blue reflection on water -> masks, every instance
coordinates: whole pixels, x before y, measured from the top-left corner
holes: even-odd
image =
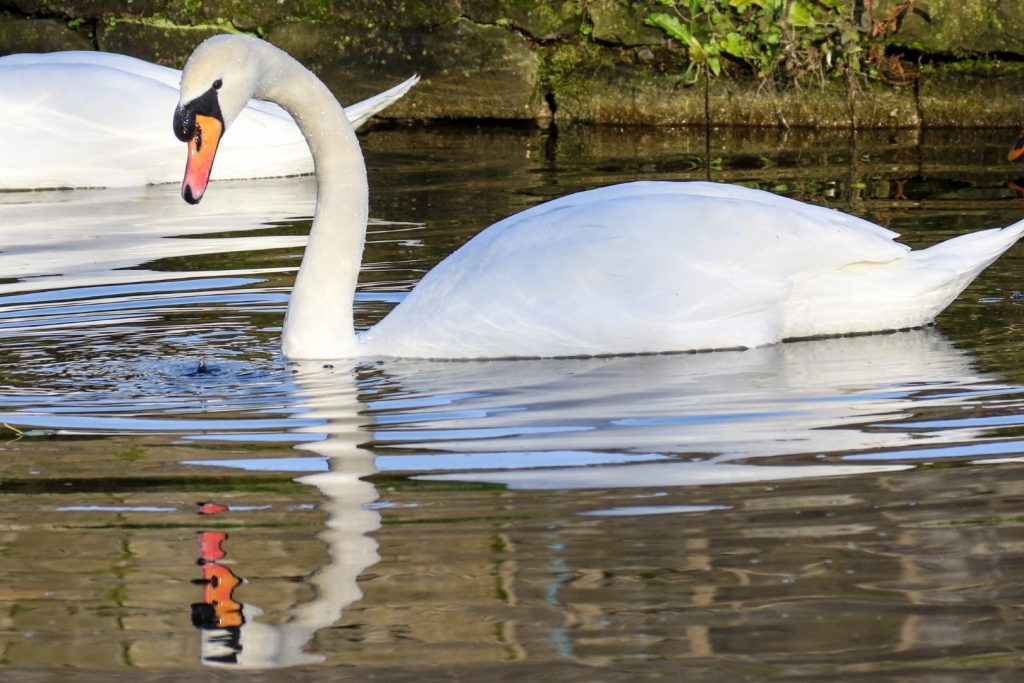
[[[378,455],[375,459],[376,467],[382,471],[399,471],[403,472],[558,467],[575,467],[645,462],[668,459],[665,455],[651,454],[636,455],[626,454],[608,454],[585,452],[509,452],[501,453],[445,454],[400,456],[396,455]],[[280,458],[188,460],[181,464],[220,467],[253,471],[301,472],[329,471],[331,461],[325,457],[286,457]]]

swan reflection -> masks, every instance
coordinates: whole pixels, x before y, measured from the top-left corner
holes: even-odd
[[[382,520],[372,505],[379,493],[365,478],[381,470],[403,471],[422,478],[498,483],[514,488],[578,488],[679,487],[887,472],[908,468],[906,464],[835,461],[848,454],[876,454],[919,448],[938,449],[986,437],[985,422],[949,420],[943,429],[942,415],[957,416],[995,394],[1016,390],[978,371],[971,356],[931,329],[901,333],[784,344],[746,352],[529,361],[453,362],[397,361],[326,370],[319,362],[294,367],[301,424],[292,433],[323,436],[297,444],[298,455],[279,459],[192,461],[201,465],[309,472],[297,480],[318,488],[328,520],[320,535],[331,560],[307,579],[316,597],[288,610],[283,623],[261,623],[256,605],[241,606],[242,623],[232,639],[214,629],[203,631],[203,661],[250,668],[286,667],[322,660],[305,649],[317,631],[337,623],[346,607],[361,598],[358,576],[380,560],[374,534]],[[769,460],[790,455],[783,465]],[[921,428],[923,414],[933,417]]]
[[[325,656],[307,652],[305,648],[318,630],[331,626],[341,618],[343,609],[363,596],[357,581],[361,573],[378,562],[377,543],[370,534],[380,528],[380,514],[369,506],[379,497],[374,485],[363,478],[376,472],[373,455],[358,446],[367,436],[360,429],[359,406],[353,374],[345,369],[334,373],[314,363],[295,366],[295,380],[302,407],[301,418],[322,423],[298,427],[295,431],[322,435],[324,439],[300,444],[294,448],[315,453],[328,461],[328,470],[301,477],[296,481],[316,487],[322,495],[321,507],[328,517],[319,537],[326,546],[330,561],[305,579],[314,591],[313,599],[289,609],[281,623],[267,623],[259,620],[261,610],[255,605],[237,603],[232,593],[234,586],[229,580],[204,587],[207,593],[221,586],[220,594],[204,601],[213,612],[213,599],[225,608],[227,619],[221,622],[198,619],[202,637],[201,657],[205,665],[260,669],[278,668],[322,662]],[[211,557],[201,557],[204,575],[232,573],[217,563],[218,555],[228,551],[223,546],[224,539],[217,539],[217,547],[205,549]],[[233,619],[232,608],[239,616]]]
[[[236,276],[264,272],[253,268],[202,270],[160,267],[162,259],[211,255],[225,256],[242,252],[302,247],[307,239],[301,235],[278,234],[268,228],[308,214],[308,204],[315,189],[315,181],[305,177],[279,179],[270,193],[267,181],[225,181],[223,197],[189,213],[172,191],[160,186],[101,190],[17,192],[0,195],[0,219],[4,226],[4,249],[0,256],[0,267],[6,279],[0,285],[3,303],[19,303],[12,295],[27,294],[29,301],[83,298],[84,294],[73,290],[80,287],[117,286],[108,295],[147,291],[145,283],[203,276],[227,281]],[[97,297],[105,293],[93,290],[88,293]]]
[[[923,412],[960,411],[978,397],[977,392],[1005,389],[975,369],[973,359],[932,328],[897,333],[788,343],[739,352],[530,361],[447,363],[404,361],[386,364],[365,397],[374,420],[378,465],[388,469],[386,453],[396,449],[431,453],[414,457],[425,461],[449,454],[479,461],[476,467],[451,467],[456,470],[496,469],[501,471],[425,475],[432,479],[457,479],[541,488],[681,485],[850,474],[865,470],[852,463],[837,465],[766,466],[736,462],[787,455],[880,454],[887,450],[942,446],[982,438],[985,428],[973,426],[925,430],[901,423]],[[495,454],[526,454],[532,465],[546,464],[549,469],[513,470],[493,461]],[[593,454],[604,455],[612,465],[626,456],[650,462],[623,467],[559,467],[578,464],[595,465]],[[566,453],[590,457],[585,463],[566,462]]]

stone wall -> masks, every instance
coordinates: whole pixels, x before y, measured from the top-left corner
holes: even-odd
[[[763,82],[734,65],[717,77],[688,79],[686,49],[643,21],[650,11],[662,7],[655,1],[581,0],[0,0],[0,54],[67,49],[95,49],[123,53],[179,68],[201,39],[220,32],[246,32],[259,35],[289,51],[323,78],[343,102],[354,101],[419,72],[423,82],[385,115],[393,118],[576,121],[619,124],[814,126],[835,127],[1012,126],[1020,123],[1024,90],[1024,2],[1009,0],[914,0],[913,8],[880,40],[890,59],[902,60],[911,76],[898,85],[871,78],[825,79],[815,83]],[[857,11],[882,18],[908,0],[857,0]]]

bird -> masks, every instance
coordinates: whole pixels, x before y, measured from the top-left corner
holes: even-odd
[[[431,270],[386,317],[368,330],[354,330],[353,301],[366,233],[368,182],[359,144],[332,92],[312,72],[279,48],[252,36],[222,35],[209,38],[195,49],[184,68],[172,129],[190,149],[181,191],[186,202],[197,203],[203,198],[219,141],[251,97],[277,102],[297,120],[315,159],[318,190],[312,227],[286,311],[281,340],[283,356],[298,360],[403,357],[437,359],[535,358],[746,349],[796,339],[898,330],[928,325],[984,269],[1023,235],[1024,222],[963,235],[914,252],[896,240],[896,232],[841,212],[742,186],[710,182],[638,181],[586,190],[541,203],[485,228]]]
[[[4,125],[0,127],[0,149],[4,150],[5,163],[0,166],[0,190],[99,187],[127,187],[180,181],[179,143],[166,131],[166,111],[176,105],[181,71],[120,54],[91,51],[66,51],[49,53],[11,55],[0,58],[0,109],[4,114]],[[218,175],[224,179],[310,174],[314,169],[307,146],[293,120],[278,106],[254,101],[237,120],[238,133],[226,144]],[[355,127],[405,94],[419,80],[415,76],[396,87],[345,109]]]

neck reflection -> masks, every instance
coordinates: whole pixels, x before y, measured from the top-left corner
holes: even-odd
[[[330,561],[305,579],[314,593],[313,599],[290,608],[281,623],[265,623],[258,620],[262,611],[257,606],[236,601],[234,590],[242,581],[223,560],[230,550],[227,534],[220,532],[200,532],[200,562],[204,599],[193,606],[193,621],[201,632],[201,655],[204,665],[264,670],[323,662],[325,656],[305,651],[316,632],[339,621],[345,608],[363,597],[357,581],[361,573],[378,562],[377,542],[370,534],[380,528],[380,514],[369,507],[379,497],[375,485],[362,479],[376,472],[373,454],[359,447],[367,437],[360,427],[360,406],[351,369],[325,369],[322,364],[313,362],[294,365],[296,387],[304,409],[300,416],[323,420],[322,424],[300,427],[293,431],[325,435],[323,440],[300,444],[294,447],[327,458],[328,470],[300,477],[296,481],[316,487],[323,495],[321,507],[328,517],[319,538],[325,543]],[[224,512],[208,503],[201,512]]]

